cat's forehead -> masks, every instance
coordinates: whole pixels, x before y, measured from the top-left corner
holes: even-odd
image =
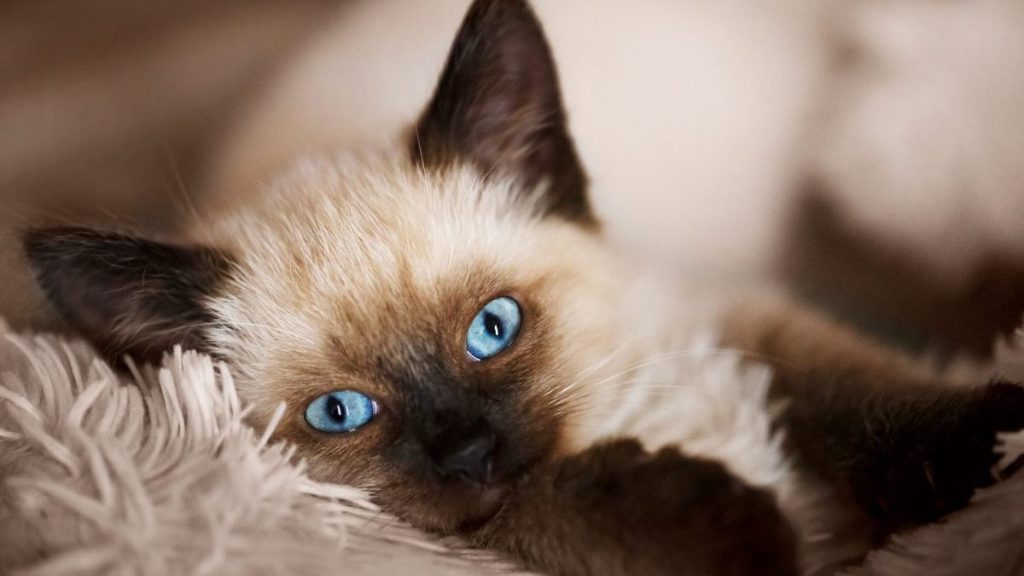
[[[306,160],[273,184],[271,191],[258,204],[246,207],[228,221],[223,239],[237,245],[241,257],[262,268],[279,268],[288,275],[306,273],[312,281],[322,280],[331,286],[358,284],[359,279],[396,280],[399,274],[431,284],[433,275],[478,261],[500,267],[503,261],[515,262],[519,258],[537,258],[536,252],[553,236],[564,237],[571,225],[542,218],[543,207],[536,205],[542,197],[517,190],[512,182],[486,181],[473,169],[456,167],[443,171],[425,171],[400,161]]]
[[[232,217],[220,232],[239,257],[241,277],[234,294],[254,321],[267,322],[286,313],[318,316],[305,322],[333,322],[336,329],[359,329],[405,314],[444,316],[454,314],[459,306],[478,304],[501,292],[531,291],[536,298],[556,298],[593,257],[596,246],[591,234],[564,220],[543,216],[543,209],[532,196],[517,190],[512,182],[485,181],[474,169],[456,167],[443,172],[424,171],[406,162],[362,161],[308,161],[277,182],[267,198]]]

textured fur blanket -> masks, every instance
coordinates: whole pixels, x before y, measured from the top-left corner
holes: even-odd
[[[289,446],[267,442],[271,430],[254,430],[244,425],[245,407],[240,406],[229,372],[202,355],[179,351],[166,358],[161,368],[135,368],[131,377],[118,376],[80,343],[49,336],[18,336],[0,324],[0,572],[27,575],[144,574],[148,576],[187,574],[415,574],[419,576],[512,573],[499,562],[423,535],[379,511],[360,490],[310,481]],[[1024,475],[1019,475],[977,494],[971,506],[943,522],[903,535],[849,573],[863,576],[1024,575]],[[737,355],[704,348],[681,367],[687,376],[732,386],[745,379],[748,391],[765,389],[766,371],[742,369]],[[1006,376],[1024,376],[1024,344],[1003,347],[998,368]],[[1008,458],[1024,452],[1024,433],[1004,438]],[[722,415],[716,425],[751,426],[739,413]],[[620,432],[638,424],[624,417]]]

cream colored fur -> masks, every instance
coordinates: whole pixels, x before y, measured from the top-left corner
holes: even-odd
[[[307,402],[341,385],[366,386],[359,376],[339,375],[330,350],[337,346],[366,359],[388,350],[387,337],[406,328],[402,322],[445,323],[441,314],[458,298],[469,306],[450,344],[460,348],[465,327],[479,305],[494,293],[525,293],[533,323],[552,326],[542,346],[557,352],[539,380],[528,382],[530,397],[568,416],[569,450],[580,450],[603,438],[623,434],[640,437],[649,448],[677,444],[687,452],[719,460],[747,482],[773,490],[805,539],[805,564],[815,569],[863,553],[866,544],[848,536],[838,537],[848,519],[819,487],[799,479],[782,453],[781,438],[773,432],[767,398],[769,378],[766,368],[740,369],[740,353],[715,351],[710,342],[693,344],[693,329],[713,323],[719,300],[691,296],[683,285],[649,275],[595,234],[564,220],[542,216],[543,194],[522,196],[509,182],[484,182],[471,168],[425,174],[405,160],[345,157],[303,160],[275,181],[267,194],[204,220],[196,229],[201,241],[226,248],[240,259],[234,277],[210,303],[221,327],[212,333],[216,348],[233,363],[241,397],[251,404],[256,422],[266,423],[281,402],[287,403],[283,434],[310,454],[313,473],[339,475],[372,491],[378,478],[331,469],[337,458],[322,463],[316,441],[299,430],[289,436],[289,421],[300,422]]]
[[[196,232],[201,240],[227,249],[239,259],[236,274],[211,304],[226,329],[214,331],[214,344],[239,366],[242,395],[255,402],[262,395],[296,385],[303,396],[315,393],[304,382],[282,382],[296,365],[329,366],[323,355],[329,335],[371,358],[387,334],[404,328],[399,322],[437,322],[448,320],[438,314],[460,297],[472,308],[497,291],[521,291],[541,306],[540,314],[549,314],[556,331],[548,345],[563,351],[548,377],[552,406],[562,401],[557,387],[601,362],[626,333],[649,339],[651,331],[636,327],[637,319],[620,305],[622,280],[638,274],[626,261],[614,258],[608,248],[593,235],[565,221],[542,217],[538,198],[520,198],[510,182],[485,184],[472,169],[430,174],[415,169],[407,160],[341,158],[305,160],[277,180],[265,196],[246,200],[243,208],[203,219]],[[259,417],[268,417],[273,402],[256,402]]]

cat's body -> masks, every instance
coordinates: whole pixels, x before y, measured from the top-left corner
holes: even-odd
[[[568,132],[553,62],[531,8],[519,0],[477,0],[460,28],[436,92],[399,153],[308,157],[277,178],[266,191],[199,221],[189,242],[172,245],[83,230],[52,230],[29,233],[25,244],[43,287],[69,322],[113,357],[125,352],[149,360],[181,342],[224,358],[233,368],[255,424],[266,424],[282,402],[286,408],[276,434],[295,444],[316,477],[363,486],[387,509],[420,527],[462,537],[554,574],[791,574],[858,556],[876,538],[913,523],[929,521],[964,503],[975,487],[990,482],[995,432],[1024,427],[1024,391],[1008,385],[951,390],[906,362],[844,331],[776,302],[746,310],[697,299],[672,283],[649,274],[607,240],[589,205],[584,172]],[[672,366],[694,351],[689,329],[707,323],[721,327],[723,343],[774,366],[778,377],[756,390],[724,390],[673,378]],[[630,397],[678,408],[678,437],[602,438]]]

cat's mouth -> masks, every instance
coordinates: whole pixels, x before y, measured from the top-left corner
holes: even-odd
[[[485,524],[498,513],[510,493],[509,486],[481,486],[474,506],[455,529],[461,532],[472,531]]]
[[[393,513],[420,528],[440,533],[461,533],[472,530],[487,523],[498,513],[511,492],[511,486],[506,483],[451,486],[446,486],[440,489],[417,490],[418,494],[392,492],[388,494],[381,492],[380,502]]]
[[[538,453],[504,474],[487,482],[470,482],[454,479],[447,481],[420,484],[418,490],[405,483],[392,486],[401,490],[392,491],[380,501],[386,506],[392,507],[392,512],[420,528],[444,534],[467,534],[480,529],[490,523],[514,495],[517,486],[530,476],[530,472],[544,459]]]
[[[508,500],[513,497],[517,486],[521,483],[529,480],[532,476],[529,471],[533,470],[545,459],[540,456],[536,456],[523,462],[498,483],[486,484],[475,484],[462,487],[460,491],[469,491],[465,496],[455,495],[457,499],[464,504],[472,502],[470,506],[463,509],[464,513],[463,519],[456,525],[456,531],[463,533],[473,532],[488,524],[501,510]]]

